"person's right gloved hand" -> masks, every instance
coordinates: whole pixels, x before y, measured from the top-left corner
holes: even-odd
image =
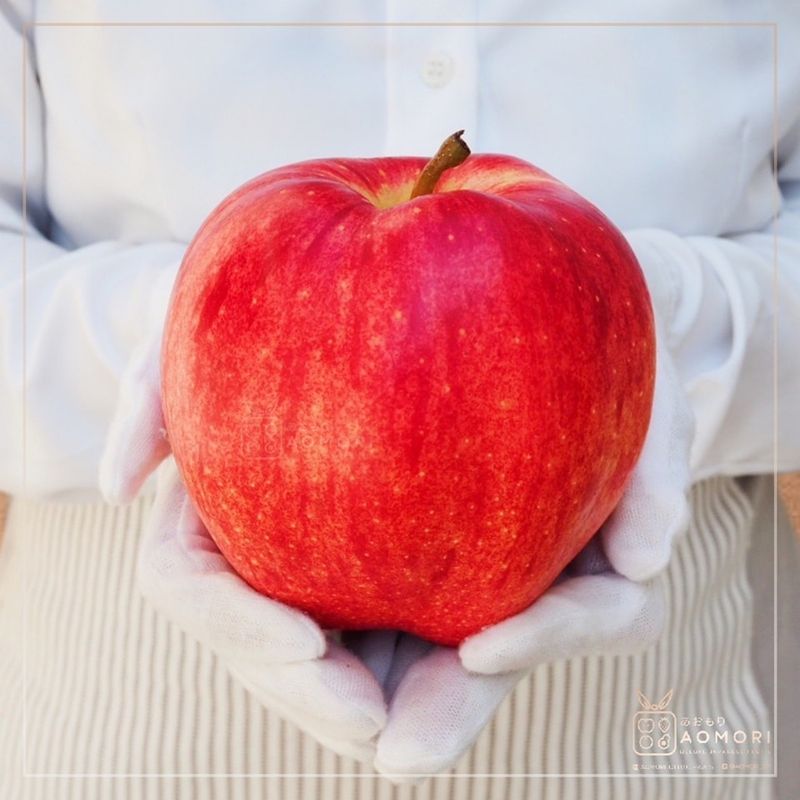
[[[121,385],[120,396],[100,466],[100,487],[107,501],[117,503],[131,501],[151,472],[157,469],[156,495],[141,545],[138,564],[138,583],[144,595],[160,612],[216,654],[232,675],[265,705],[337,753],[370,762],[375,754],[374,739],[385,723],[386,709],[382,688],[371,671],[357,656],[327,636],[308,615],[255,592],[235,573],[213,541],[190,501],[166,441],[161,407],[158,336],[134,356]]]

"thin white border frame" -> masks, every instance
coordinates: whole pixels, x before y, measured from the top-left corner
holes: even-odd
[[[775,310],[773,322],[773,681],[772,734],[777,734],[778,704],[777,692],[778,682],[777,506],[778,438],[778,328],[779,306],[778,233],[781,196],[778,180],[778,23],[761,21],[708,21],[636,22],[378,22],[265,22],[261,21],[125,22],[26,22],[22,27],[22,261],[22,446],[23,458],[22,479],[23,495],[27,494],[27,256],[28,213],[27,208],[27,107],[28,85],[27,74],[29,41],[34,28],[122,28],[341,28],[352,27],[375,28],[434,28],[438,27],[507,28],[765,28],[772,30],[773,79],[772,140],[772,177],[774,201],[771,225],[773,233],[773,299]],[[34,773],[27,771],[27,638],[26,624],[28,617],[27,577],[27,536],[23,536],[23,730],[22,753],[23,778],[102,779],[246,778],[251,779],[284,778],[358,778],[393,777],[387,773],[184,773]],[[778,741],[774,735],[772,753],[773,773],[693,773],[659,774],[654,771],[627,773],[421,773],[402,774],[394,777],[413,778],[576,778],[728,778],[777,779]],[[23,503],[23,530],[27,530],[27,509]]]

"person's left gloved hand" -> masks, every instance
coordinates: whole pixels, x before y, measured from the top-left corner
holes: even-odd
[[[397,653],[411,652],[416,656],[398,681],[389,682],[390,703],[387,725],[378,737],[376,768],[394,780],[415,779],[450,768],[479,735],[518,680],[542,663],[594,654],[610,655],[637,652],[655,641],[663,629],[665,615],[660,587],[654,577],[667,566],[673,540],[687,529],[689,517],[690,449],[693,436],[693,417],[674,364],[659,331],[657,338],[657,371],[652,417],[643,451],[621,501],[605,525],[564,572],[558,581],[526,610],[466,639],[458,649],[424,646],[399,640]],[[371,648],[369,637],[356,650]]]

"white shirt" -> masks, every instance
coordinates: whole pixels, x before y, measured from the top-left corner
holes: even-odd
[[[163,319],[171,283],[185,246],[206,214],[232,189],[255,174],[288,162],[316,157],[432,153],[445,135],[462,126],[474,151],[504,152],[523,157],[554,174],[598,205],[628,235],[645,266],[657,304],[670,309],[670,345],[681,361],[699,423],[694,455],[695,477],[771,471],[773,463],[772,321],[778,311],[780,431],[779,468],[800,467],[800,417],[787,411],[800,386],[795,337],[800,321],[800,57],[788,44],[800,31],[800,8],[788,0],[775,4],[710,1],[691,7],[669,0],[643,7],[628,0],[594,3],[442,2],[237,3],[223,12],[213,4],[94,2],[40,1],[35,21],[361,21],[374,27],[34,27],[28,52],[26,165],[29,217],[26,293],[21,275],[21,27],[32,20],[31,4],[19,0],[0,23],[0,57],[3,69],[0,234],[0,411],[0,490],[23,492],[23,391],[25,387],[27,475],[24,490],[32,495],[95,489],[98,459],[122,370],[134,346]],[[778,160],[782,197],[773,183],[773,30],[770,26],[501,27],[381,26],[384,22],[674,21],[779,21],[781,42],[777,99]],[[780,308],[773,297],[773,238],[770,225],[779,203],[779,224]]]

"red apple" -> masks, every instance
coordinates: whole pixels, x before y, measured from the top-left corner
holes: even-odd
[[[188,249],[173,292],[162,353],[163,397],[169,440],[190,495],[218,546],[239,574],[256,590],[307,612],[327,628],[394,628],[449,645],[532,604],[582,548],[616,507],[642,446],[650,416],[655,367],[654,328],[648,292],[637,260],[621,234],[597,208],[548,174],[525,162],[505,155],[474,155],[453,168],[468,152],[457,134],[416,184],[427,161],[418,158],[330,159],[294,164],[265,173],[236,190],[210,214]]]

